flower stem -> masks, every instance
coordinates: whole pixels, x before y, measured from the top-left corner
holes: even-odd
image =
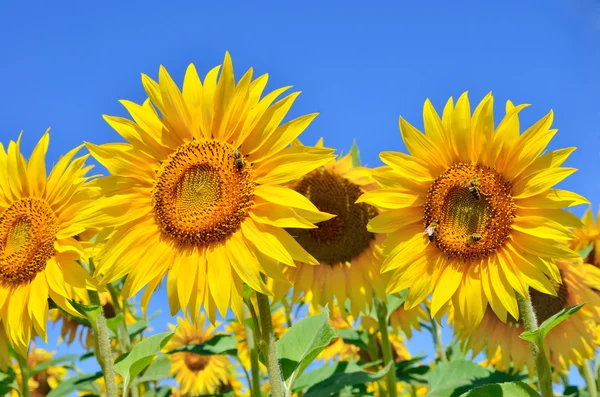
[[[586,383],[589,397],[598,397],[598,393],[596,384],[589,361],[590,360],[584,360],[582,367],[580,368],[580,372]]]
[[[387,315],[387,308],[384,302],[382,302],[379,298],[375,298],[376,309],[381,337],[381,341],[383,361],[384,366],[393,361],[392,354],[392,349],[389,338]],[[393,364],[386,375],[387,387],[387,394],[391,397],[397,397],[395,366]]]
[[[257,292],[257,299],[261,325],[261,333],[262,339],[260,342],[260,348],[263,354],[271,387],[271,393],[272,397],[283,397],[283,384],[281,376],[281,372],[277,358],[274,333],[272,324],[270,304],[267,296]],[[255,327],[259,326],[255,323]]]
[[[445,348],[443,343],[441,327],[437,324],[434,318],[430,314],[431,326],[431,332],[434,339],[434,344],[440,360],[443,364],[448,362],[448,357],[447,357]]]
[[[538,378],[538,386],[542,397],[553,397],[552,382],[552,376],[549,362],[545,352],[543,341],[539,344],[530,341],[530,347],[534,360],[535,367]],[[519,309],[519,315],[526,331],[534,332],[538,329],[537,319],[532,305],[530,300],[525,298],[517,293],[517,301]]]
[[[253,330],[249,325],[244,322],[243,325],[245,327],[246,339],[250,358],[251,370],[251,381],[249,378],[249,384],[251,397],[261,397],[260,380],[260,372],[258,356],[258,333]],[[255,328],[258,323],[258,320],[251,302],[245,300],[247,308],[251,313],[252,318]]]
[[[15,352],[16,357],[18,362],[21,374],[21,391],[22,389],[21,396],[24,397],[30,397],[30,392],[29,388],[28,383],[30,376],[27,359]]]

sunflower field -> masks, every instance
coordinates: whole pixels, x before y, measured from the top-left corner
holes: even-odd
[[[350,131],[344,131],[345,147],[333,147],[327,134],[316,138],[308,132],[319,113],[295,112],[300,92],[289,86],[274,86],[266,73],[235,66],[230,53],[219,48],[221,58],[178,70],[157,64],[158,74],[142,74],[137,100],[119,99],[122,111],[101,115],[111,134],[98,140],[84,128],[76,136],[79,145],[57,153],[53,139],[55,128],[0,136],[0,395],[27,397],[95,396],[122,397],[212,396],[283,397],[373,396],[384,397],[518,397],[541,396],[599,397],[600,377],[600,219],[594,219],[592,202],[582,192],[564,188],[563,182],[575,178],[577,169],[566,164],[576,148],[554,146],[559,135],[553,110],[530,106],[543,114],[532,120],[529,104],[460,92],[441,101],[426,99],[415,105],[423,118],[388,115],[398,126],[396,139],[372,135],[380,164],[367,165]]]

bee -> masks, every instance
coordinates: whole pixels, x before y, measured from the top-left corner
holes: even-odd
[[[480,234],[474,233],[467,237],[467,238],[465,242],[468,245],[481,241],[482,237]]]
[[[434,242],[436,237],[437,230],[439,225],[436,221],[432,221],[426,229],[424,233],[422,234],[427,234],[430,242]]]
[[[234,159],[234,163],[238,170],[241,170],[243,167],[243,162],[241,153],[237,150],[235,150],[233,154],[235,161]]]
[[[481,199],[480,180],[478,177],[472,177],[468,182],[463,185],[463,187],[468,187],[470,193],[473,197],[475,200],[480,201]]]

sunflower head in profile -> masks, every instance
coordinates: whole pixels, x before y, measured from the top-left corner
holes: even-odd
[[[149,99],[140,105],[127,101],[121,101],[134,120],[105,115],[105,120],[128,142],[100,145],[86,144],[91,153],[113,175],[97,180],[104,196],[86,211],[86,216],[116,230],[98,254],[97,274],[102,276],[102,282],[110,282],[129,274],[123,289],[124,296],[130,297],[147,285],[141,302],[145,308],[152,293],[166,274],[171,314],[181,309],[195,317],[203,305],[213,322],[217,311],[224,317],[230,307],[238,318],[242,317],[242,283],[263,294],[270,294],[261,275],[281,272],[281,265],[295,266],[294,261],[317,263],[282,227],[314,227],[313,222],[329,219],[330,215],[322,213],[306,198],[292,189],[283,186],[334,159],[333,150],[322,148],[290,147],[290,143],[297,138],[317,115],[310,114],[281,123],[299,94],[293,93],[278,99],[289,87],[278,89],[263,96],[267,74],[253,80],[253,69],[248,70],[236,83],[230,56],[227,52],[222,66],[214,67],[201,82],[194,65],[188,66],[181,91],[164,68],[160,66],[158,82],[143,74],[142,81]]]
[[[341,302],[351,301],[351,312],[355,317],[371,305],[373,293],[385,298],[385,286],[388,278],[380,273],[382,237],[367,231],[367,222],[378,214],[378,208],[366,203],[356,202],[362,194],[376,188],[377,184],[370,177],[370,170],[360,166],[357,147],[354,145],[348,154],[311,172],[289,186],[308,199],[320,210],[336,216],[318,224],[318,228],[296,228],[288,230],[298,243],[318,261],[317,265],[297,260],[296,266],[284,268],[284,273],[293,286],[293,299],[297,300],[303,293],[314,305],[321,306],[328,304],[333,308],[334,300]],[[314,148],[319,149],[324,145],[321,138]],[[305,147],[297,140],[294,147]]]
[[[78,236],[90,228],[88,222],[80,216],[82,208],[94,199],[95,192],[87,186],[87,173],[92,166],[85,166],[86,156],[74,158],[80,147],[71,150],[61,158],[47,176],[45,162],[45,157],[49,142],[48,130],[36,145],[29,159],[25,159],[20,150],[21,135],[16,142],[10,141],[6,149],[0,142],[0,323],[5,324],[8,338],[12,346],[22,357],[26,357],[28,342],[37,335],[46,340],[46,325],[48,318],[48,298],[52,299],[62,309],[77,316],[77,313],[67,300],[72,299],[83,301],[88,299],[86,288],[95,288],[92,279],[77,261],[87,257],[84,244]]]
[[[599,248],[600,238],[600,219],[595,220],[590,206],[585,212],[582,219],[583,227],[574,230],[575,238],[571,243],[571,248],[577,251],[585,250],[591,248],[587,254],[583,259],[585,263],[589,263],[599,268],[600,268],[600,252]]]
[[[180,352],[167,355],[172,362],[171,371],[179,385],[180,394],[190,396],[221,393],[229,389],[241,387],[233,374],[233,366],[226,356],[216,355],[207,356],[185,352]],[[195,324],[181,318],[177,318],[177,326],[170,324],[171,330],[175,330],[175,334],[165,347],[166,352],[180,347],[202,343],[210,339],[214,336],[215,327],[207,323],[203,313],[198,316]]]
[[[249,351],[247,341],[246,326],[242,323],[233,321],[225,326],[226,331],[232,333],[235,337],[237,341],[238,356],[242,364],[246,369],[250,369],[251,365]],[[284,334],[287,328],[285,309],[282,307],[272,312],[272,320],[273,330],[276,337],[278,339]],[[266,368],[261,362],[259,364],[262,370],[266,373]]]
[[[588,359],[593,359],[595,350],[600,344],[600,338],[596,332],[596,325],[600,320],[600,295],[595,291],[600,290],[600,270],[591,265],[564,260],[556,261],[562,280],[561,284],[555,283],[556,296],[545,294],[530,288],[532,304],[536,314],[538,325],[563,309],[580,303],[587,302],[578,312],[559,324],[548,333],[544,341],[547,354],[553,367],[560,373],[567,373],[572,364],[579,367]],[[533,376],[534,365],[527,342],[518,336],[525,331],[521,321],[509,317],[506,322],[500,321],[493,311],[488,308],[481,323],[476,328],[471,328],[460,318],[453,318],[455,332],[462,341],[465,348],[473,351],[473,357],[484,351],[486,355],[486,362],[499,370],[507,372],[513,369],[518,371],[524,368]]]
[[[570,229],[580,226],[579,218],[561,208],[587,203],[586,199],[572,192],[552,188],[576,170],[561,167],[574,148],[543,152],[557,131],[551,128],[553,117],[552,111],[521,134],[518,114],[526,105],[515,106],[509,101],[506,106],[506,115],[495,128],[492,95],[488,94],[472,113],[466,92],[456,102],[449,100],[440,118],[430,102],[426,100],[423,113],[425,135],[400,117],[400,130],[409,154],[385,151],[379,156],[386,165],[371,174],[384,188],[366,194],[360,200],[387,210],[370,220],[369,231],[387,234],[383,247],[385,258],[381,271],[394,271],[388,287],[388,293],[409,288],[406,306],[410,310],[432,293],[431,311],[433,315],[444,313],[449,301],[468,323],[475,325],[481,321],[488,305],[503,322],[510,316],[518,318],[516,293],[526,297],[528,286],[543,293],[558,294],[550,280],[560,281],[560,275],[551,259],[577,257],[576,253],[561,243],[574,238]]]
[[[28,380],[28,385],[31,397],[42,397],[48,395],[51,390],[55,389],[62,380],[67,374],[67,369],[59,365],[49,365],[40,371],[33,374]],[[27,367],[30,371],[39,365],[47,362],[51,360],[55,353],[39,348],[33,348],[27,358]],[[17,376],[17,383],[21,386],[22,380],[20,367],[15,363],[13,368]],[[13,390],[11,396],[18,397],[19,393]]]

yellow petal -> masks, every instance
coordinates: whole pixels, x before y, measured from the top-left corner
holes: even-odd
[[[408,193],[403,189],[388,188],[386,189],[381,189],[368,192],[361,195],[355,203],[367,203],[383,209],[398,209],[416,206],[422,206],[424,203],[424,198],[414,194]]]
[[[413,207],[397,210],[392,210],[384,212],[371,219],[367,226],[368,231],[376,233],[390,233],[403,227],[423,219],[423,215],[424,213],[422,207]]]
[[[570,207],[583,204],[590,204],[589,200],[582,196],[566,190],[556,189],[549,189],[541,193],[527,198],[515,200],[516,206],[522,208],[541,208],[558,209],[566,207]]]
[[[266,202],[268,203],[256,204],[249,213],[249,215],[254,221],[282,228],[294,228],[313,229],[318,227],[300,216],[291,208],[282,206]]]
[[[254,290],[267,295],[272,295],[262,279],[259,271],[260,267],[255,257],[250,250],[239,233],[235,233],[230,236],[226,243],[228,257],[233,268],[239,277]]]
[[[513,219],[513,223],[512,225],[513,229],[538,237],[547,239],[564,240],[570,240],[573,236],[572,234],[567,228],[552,220],[539,216],[518,216]]]
[[[559,244],[554,241],[536,237],[514,230],[511,233],[515,245],[519,247],[523,251],[545,258],[578,258],[579,255],[565,246]]]
[[[231,290],[231,283],[232,271],[230,261],[226,251],[226,247],[222,244],[214,244],[206,250],[207,272],[207,279],[209,288],[219,312],[223,318],[226,316],[229,305]],[[202,274],[200,277],[204,277]]]
[[[297,147],[295,148],[287,148],[281,151],[276,155],[267,159],[259,164],[255,171],[255,182],[258,184],[282,184],[291,182],[296,180],[313,170],[335,159],[332,149],[318,149],[307,147]]]
[[[533,173],[527,178],[518,181],[514,184],[512,189],[514,198],[516,199],[527,198],[541,193],[558,183],[576,171],[578,170],[574,168],[550,168],[548,169],[544,169]]]
[[[29,184],[32,190],[32,193],[37,196],[41,196],[45,189],[46,185],[46,176],[45,157],[49,142],[49,128],[44,134],[32,152],[27,168],[27,175],[29,180]]]

